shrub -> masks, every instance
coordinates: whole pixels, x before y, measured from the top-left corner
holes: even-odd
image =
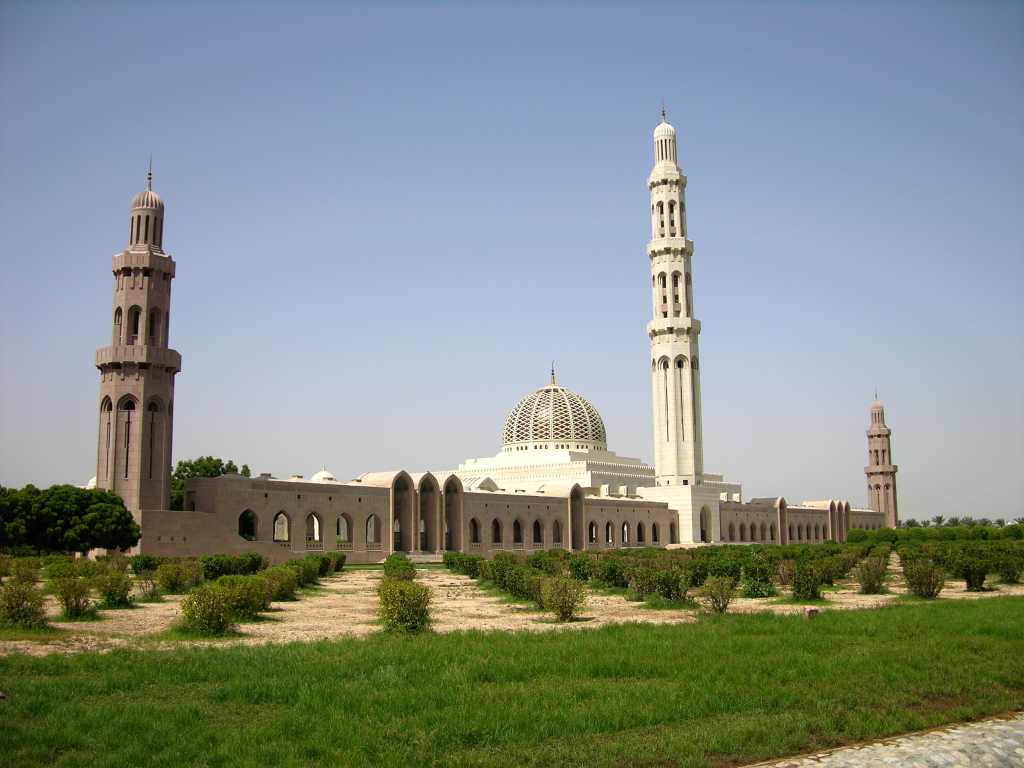
[[[916,596],[929,599],[936,598],[945,585],[945,574],[943,568],[932,560],[925,558],[917,558],[904,561],[902,570],[909,590]]]
[[[592,570],[592,578],[609,586],[624,588],[629,586],[625,565],[621,557],[613,555],[606,555],[598,558]]]
[[[88,617],[95,615],[96,607],[90,597],[90,589],[88,581],[84,578],[71,576],[58,578],[52,581],[53,594],[63,608],[63,617],[72,620]]]
[[[539,571],[549,575],[557,575],[561,573],[563,568],[563,559],[557,556],[556,551],[542,550],[533,553],[526,559],[529,566]]]
[[[333,572],[337,574],[342,572],[347,559],[345,552],[331,552],[328,556],[331,558]]]
[[[822,575],[817,564],[807,559],[801,559],[795,563],[793,582],[793,597],[799,600],[821,600]]]
[[[426,586],[407,579],[384,578],[379,588],[379,614],[386,630],[413,633],[426,629],[429,623],[429,614],[430,592]]]
[[[14,580],[24,583],[33,584],[38,580],[39,571],[41,566],[39,559],[32,557],[22,557],[13,559],[11,566],[11,575]]]
[[[110,569],[94,578],[94,584],[102,600],[103,608],[117,608],[130,606],[132,602],[131,596],[132,584],[131,578],[126,572],[114,569]]]
[[[0,554],[0,579],[1,579],[10,575],[10,571],[11,559],[6,555]]]
[[[997,570],[1002,582],[1008,584],[1014,584],[1019,583],[1022,570],[1024,570],[1024,554],[1016,551],[1008,551],[1000,554],[997,559]]]
[[[544,579],[541,586],[543,604],[545,609],[553,612],[558,621],[569,622],[582,611],[586,602],[586,594],[584,585],[580,580],[559,576]]]
[[[0,587],[0,623],[23,628],[41,628],[47,625],[47,620],[44,608],[45,597],[43,591],[24,581],[13,580]]]
[[[161,596],[160,589],[156,579],[156,575],[155,571],[142,570],[136,573],[136,582],[139,592],[139,599],[144,602],[156,602],[160,600]]]
[[[791,559],[785,559],[778,562],[776,569],[776,578],[780,586],[792,586],[795,575],[795,561]]]
[[[291,568],[296,574],[298,585],[300,587],[317,584],[319,580],[319,563],[304,558],[287,561],[284,566]]]
[[[988,559],[979,553],[971,551],[963,551],[953,562],[953,571],[956,576],[965,580],[967,591],[983,591],[985,581],[989,567]]]
[[[44,573],[47,579],[52,581],[58,579],[76,577],[83,574],[82,570],[76,566],[74,562],[69,559],[63,559],[61,560],[56,560],[44,566]]]
[[[642,601],[646,596],[657,592],[659,583],[659,572],[649,565],[641,565],[631,569],[629,578],[627,600]]]
[[[164,593],[173,594],[179,594],[185,592],[189,588],[187,575],[181,563],[177,562],[165,562],[158,567],[155,574],[159,587]]]
[[[574,553],[568,559],[569,572],[572,577],[581,581],[587,581],[593,576],[592,559],[590,556],[584,553]]]
[[[163,558],[147,554],[140,554],[130,557],[129,561],[132,571],[137,575],[143,572],[155,572],[162,563]]]
[[[222,592],[232,614],[236,618],[250,619],[256,617],[260,612],[269,609],[271,600],[270,584],[263,575],[229,575],[220,578],[216,584]]]
[[[494,574],[493,561],[487,560],[482,558],[477,564],[478,570],[478,576],[481,581],[494,581]]]
[[[505,581],[503,588],[512,596],[519,599],[532,599],[531,585],[530,583],[533,573],[532,569],[516,564],[514,564],[505,571]]]
[[[213,584],[203,584],[191,590],[181,603],[181,625],[184,630],[210,635],[223,635],[233,629],[234,625],[232,611],[224,590]]]
[[[392,579],[410,581],[415,578],[415,567],[406,555],[399,553],[393,553],[386,558],[383,565],[384,575],[385,579]]]
[[[776,591],[772,581],[772,564],[766,556],[757,553],[751,557],[743,567],[742,584],[742,593],[745,598],[762,598],[774,595]]]
[[[314,563],[317,567],[317,571],[318,577],[325,577],[330,575],[333,569],[333,561],[328,555],[310,554],[305,559]]]
[[[885,591],[887,560],[880,557],[867,557],[856,567],[855,577],[860,585],[860,594],[879,594]]]
[[[735,586],[734,580],[726,576],[709,576],[699,591],[699,596],[706,609],[719,613],[725,613],[733,597]]]
[[[254,575],[264,570],[269,567],[269,562],[263,555],[253,552],[247,552],[239,555],[235,558],[240,575]]]
[[[266,581],[271,601],[293,600],[299,585],[296,570],[285,566],[275,566],[266,570],[261,574]]]

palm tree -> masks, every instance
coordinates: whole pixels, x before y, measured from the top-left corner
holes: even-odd
[[[935,525],[937,527],[942,526],[945,519],[943,515],[935,515],[931,520]]]
[[[952,527],[957,526],[961,524],[961,519],[957,517],[950,517],[946,523],[947,526]]]

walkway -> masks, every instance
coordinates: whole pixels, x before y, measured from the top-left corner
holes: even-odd
[[[825,753],[756,764],[765,768],[863,768],[879,766],[891,766],[901,768],[1007,768],[1024,766],[1024,713],[1019,713],[1011,718],[994,719],[897,737],[864,745],[842,748]]]

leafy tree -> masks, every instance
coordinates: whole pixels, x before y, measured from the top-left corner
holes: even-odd
[[[244,477],[249,478],[251,475],[249,466],[247,464],[243,464],[241,470],[240,474]]]
[[[942,526],[945,520],[945,517],[941,515],[937,515],[932,518],[932,521],[936,527]]]
[[[42,491],[30,485],[20,490],[0,489],[0,546],[11,548],[30,548],[36,551],[85,552],[95,548],[125,549],[137,543],[142,532],[120,497],[111,492],[99,489],[84,489],[69,485],[56,485]]]
[[[171,478],[170,505],[172,510],[182,510],[184,506],[184,495],[185,481],[194,478],[210,478],[228,474],[238,473],[238,468],[232,460],[225,462],[221,459],[209,455],[191,460],[178,461]],[[243,475],[247,476],[248,466],[243,464]]]

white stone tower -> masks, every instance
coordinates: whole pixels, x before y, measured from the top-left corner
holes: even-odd
[[[138,520],[143,510],[169,508],[174,380],[181,367],[180,353],[168,347],[170,314],[171,282],[175,275],[175,261],[163,252],[164,203],[152,189],[152,171],[150,166],[146,188],[132,200],[128,248],[113,257],[112,344],[96,351],[96,366],[101,373],[97,454],[97,487],[115,491]]]
[[[868,508],[885,515],[886,527],[895,528],[899,523],[897,502],[896,479],[897,466],[893,463],[891,449],[891,431],[885,423],[884,407],[877,397],[870,408],[870,423],[867,431],[868,443],[868,464],[865,468],[868,487]]]
[[[685,195],[686,179],[677,162],[676,130],[668,122],[663,108],[661,122],[653,132],[655,163],[648,180],[651,203],[652,237],[648,246],[651,276],[653,318],[647,328],[650,341],[656,482],[660,486],[696,485],[700,483],[703,470],[698,339],[701,323],[694,317],[691,261],[694,243],[687,237]]]

